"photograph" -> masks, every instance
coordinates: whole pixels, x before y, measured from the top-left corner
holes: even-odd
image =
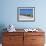
[[[20,21],[34,21],[35,19],[35,7],[18,7],[17,10],[17,20]]]

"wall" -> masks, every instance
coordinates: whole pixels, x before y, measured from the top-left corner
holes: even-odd
[[[29,28],[34,27],[39,27],[40,26],[46,28],[46,5],[45,7],[46,1],[44,0],[45,1],[39,0],[0,0],[1,4],[1,9],[0,22],[0,26],[2,24],[6,26],[10,24],[12,24],[17,28],[28,28],[31,27]],[[35,7],[35,22],[17,22],[17,7],[24,7],[22,6],[26,6],[29,7],[27,6],[31,7]]]

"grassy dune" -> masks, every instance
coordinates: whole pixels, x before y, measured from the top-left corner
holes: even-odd
[[[34,15],[30,14],[25,15],[27,16],[34,17],[32,16]]]

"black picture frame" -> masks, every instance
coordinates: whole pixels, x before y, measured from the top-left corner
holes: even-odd
[[[34,22],[35,20],[35,7],[17,7],[17,21],[20,22]]]

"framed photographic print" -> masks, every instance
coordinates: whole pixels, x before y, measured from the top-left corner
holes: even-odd
[[[18,7],[17,10],[17,21],[25,22],[28,21],[26,22],[30,21],[28,22],[35,21],[35,7]]]

